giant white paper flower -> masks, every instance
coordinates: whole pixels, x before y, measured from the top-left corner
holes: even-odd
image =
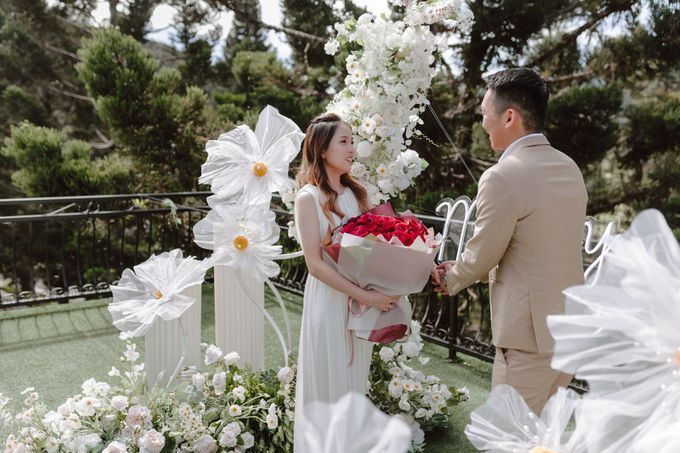
[[[206,147],[208,155],[206,162],[202,165],[199,183],[211,184],[211,189],[219,198],[225,199],[243,192],[243,203],[269,202],[273,192],[283,193],[291,190],[294,184],[288,175],[289,164],[299,152],[304,135],[295,123],[281,114],[273,107],[267,106],[260,114],[255,133],[245,124],[219,136],[218,140],[208,140]]]
[[[378,453],[404,453],[408,451],[412,434],[411,429],[400,416],[389,417],[374,406],[367,397],[351,391],[335,403],[314,402],[304,407],[299,416],[300,420],[296,422],[296,426],[301,432],[296,441],[296,450],[323,453],[355,452]]]
[[[157,318],[168,320],[176,319],[195,302],[194,298],[181,294],[186,288],[203,283],[206,270],[212,265],[208,260],[199,261],[192,257],[183,258],[181,250],[177,249],[158,255],[153,255],[146,261],[134,267],[134,270],[125,269],[117,285],[112,285],[113,301],[108,307],[113,317],[113,324],[122,332],[130,332],[132,336],[143,336]]]
[[[680,422],[680,247],[660,212],[648,209],[639,214],[625,233],[611,239],[599,268],[591,277],[588,284],[567,289],[565,314],[550,316],[547,323],[556,342],[552,366],[586,380],[590,386],[577,420],[575,435],[583,436],[589,451],[608,452],[641,452],[652,451],[635,444],[644,438],[647,445],[653,444],[653,438],[662,428]]]
[[[479,450],[500,453],[512,452],[523,453],[575,453],[581,450],[569,442],[570,433],[565,430],[580,400],[575,392],[561,387],[547,402],[540,416],[533,413],[519,393],[512,386],[501,384],[493,389],[486,403],[471,413],[471,423],[465,427],[465,434],[473,445]]]
[[[276,222],[274,213],[270,210],[267,203],[242,205],[230,205],[209,200],[212,205],[212,209],[205,218],[198,222],[194,227],[195,242],[201,247],[215,251],[212,258],[214,263],[229,266],[246,272],[261,281],[279,274],[279,265],[273,261],[281,252],[281,246],[274,245],[279,239],[280,230]]]

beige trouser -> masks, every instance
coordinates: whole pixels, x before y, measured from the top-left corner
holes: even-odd
[[[493,367],[492,380],[492,388],[500,384],[506,384],[515,388],[534,412],[539,415],[548,399],[557,391],[558,387],[566,387],[571,381],[573,376],[552,369],[550,365],[553,353],[536,353],[504,348],[496,348],[496,354]]]

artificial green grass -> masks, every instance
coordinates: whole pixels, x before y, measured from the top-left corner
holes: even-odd
[[[107,305],[111,299],[92,301],[74,301],[67,304],[54,304],[0,311],[0,393],[12,398],[11,409],[18,410],[22,403],[21,391],[27,387],[35,387],[49,408],[55,408],[69,397],[80,392],[82,382],[92,377],[99,381],[109,381],[108,372],[112,366],[119,366],[124,343],[118,339],[118,331],[113,327]],[[461,356],[453,363],[447,362],[447,349],[427,342],[422,352],[432,360],[426,365],[417,367],[429,374],[435,374],[451,387],[467,387],[470,391],[470,400],[452,408],[450,429],[426,435],[427,453],[463,453],[476,451],[465,438],[463,431],[471,411],[485,401],[489,394],[491,365],[473,358]],[[214,311],[213,286],[205,284],[203,288],[201,341],[214,344]],[[297,350],[302,308],[301,297],[282,291],[289,316],[293,339],[293,357],[297,357]],[[265,368],[283,367],[283,353],[273,329],[265,327]],[[281,311],[272,294],[266,289],[264,304],[285,334]],[[137,347],[141,353],[144,349],[144,339],[136,339]]]

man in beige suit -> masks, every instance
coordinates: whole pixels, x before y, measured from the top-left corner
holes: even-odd
[[[445,262],[433,270],[433,282],[452,296],[477,281],[489,279],[493,344],[497,347],[493,369],[492,386],[504,383],[513,386],[536,413],[540,413],[547,400],[559,387],[568,385],[572,376],[553,370],[550,365],[555,344],[546,325],[547,315],[563,313],[565,300],[561,292],[567,287],[583,283],[581,244],[586,213],[587,193],[581,172],[572,159],[552,147],[541,132],[547,108],[548,92],[545,82],[533,71],[522,68],[500,71],[487,78],[487,90],[481,105],[483,120],[482,125],[489,136],[492,148],[503,152],[497,164],[485,171],[479,182],[476,219],[474,233],[459,260]]]

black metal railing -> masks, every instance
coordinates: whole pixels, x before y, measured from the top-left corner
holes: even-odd
[[[3,245],[0,249],[0,273],[3,277],[0,307],[25,305],[55,301],[67,301],[74,298],[98,298],[110,295],[109,285],[118,279],[123,269],[139,263],[151,254],[179,247],[186,253],[201,257],[208,255],[207,251],[196,246],[191,235],[192,226],[205,215],[204,193],[174,193],[170,194],[143,194],[73,197],[9,199],[0,200],[0,239]]]
[[[193,243],[192,227],[209,212],[205,200],[209,192],[180,193],[10,199],[0,200],[0,258],[1,290],[0,309],[10,307],[56,301],[65,302],[75,298],[99,298],[111,296],[109,286],[117,280],[124,269],[143,261],[151,254],[178,248],[186,254],[202,258],[210,253]],[[448,347],[450,360],[459,352],[489,361],[493,361],[494,349],[491,343],[491,327],[487,284],[477,284],[452,297],[438,295],[429,284],[422,293],[410,296],[413,307],[413,315],[422,325],[421,333],[426,340]],[[303,294],[307,270],[302,257],[279,262],[282,273],[273,281],[279,287],[297,294]],[[272,206],[282,230],[281,242],[285,253],[299,249],[299,245],[286,234],[291,215],[275,197]],[[455,256],[463,222],[454,218],[446,242],[446,260]],[[444,218],[417,214],[426,225],[438,231],[443,231]],[[468,238],[474,228],[468,227]]]

